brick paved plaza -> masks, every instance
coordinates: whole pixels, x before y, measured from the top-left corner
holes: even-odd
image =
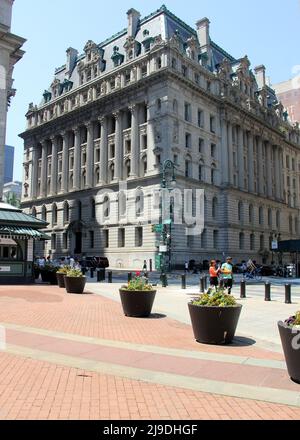
[[[191,325],[173,320],[154,310],[150,319],[125,318],[118,302],[98,294],[71,295],[55,286],[35,285],[24,287],[0,286],[0,324],[6,328],[6,350],[0,352],[0,419],[160,419],[165,420],[194,419],[300,419],[300,387],[289,379],[281,353],[254,343],[247,344],[247,339],[238,337],[236,343],[226,347],[202,345],[194,342]],[[98,285],[97,289],[109,289],[117,295],[117,285]],[[90,283],[85,291],[96,290]]]

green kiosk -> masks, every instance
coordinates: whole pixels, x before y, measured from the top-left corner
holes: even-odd
[[[0,284],[28,284],[34,282],[34,244],[35,240],[49,240],[50,238],[41,230],[46,228],[48,223],[26,214],[20,209],[6,203],[0,202]]]

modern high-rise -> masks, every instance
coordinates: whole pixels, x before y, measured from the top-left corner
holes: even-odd
[[[100,43],[88,40],[82,53],[72,48],[67,49],[66,62],[56,69],[52,83],[43,93],[41,105],[30,104],[26,115],[28,128],[20,135],[24,140],[23,206],[25,211],[50,222],[47,232],[52,238],[43,251],[58,256],[68,254],[109,257],[111,266],[141,269],[144,260],[155,259],[159,237],[149,224],[143,224],[153,204],[154,190],[161,187],[162,165],[167,158],[177,164],[176,181],[178,189],[205,189],[205,225],[201,235],[186,234],[186,225],[172,225],[171,259],[174,265],[190,259],[202,260],[229,254],[238,261],[251,257],[257,261],[272,261],[270,245],[273,240],[299,237],[300,137],[299,128],[291,125],[273,89],[266,84],[265,66],[261,65],[252,70],[247,55],[237,59],[214,42],[210,34],[210,21],[206,18],[199,20],[193,29],[164,6],[143,19],[135,9],[128,10],[128,27]],[[135,221],[129,221],[121,201],[135,207]],[[127,182],[128,194],[119,189],[120,180]]]
[[[14,147],[12,146],[5,145],[4,164],[4,184],[8,183],[13,181],[14,161]]]
[[[5,137],[6,131],[6,126],[7,110],[11,99],[14,95],[16,91],[13,87],[13,81],[12,77],[14,66],[22,57],[24,53],[21,49],[22,46],[26,40],[11,33],[11,28],[12,8],[14,0],[1,0],[0,3],[0,198],[1,200],[3,190],[4,174]]]

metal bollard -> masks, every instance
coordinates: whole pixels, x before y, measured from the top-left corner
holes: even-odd
[[[160,278],[161,278],[162,287],[164,288],[168,286],[167,277],[168,276],[164,273],[162,273]]]
[[[153,270],[153,263],[151,258],[149,261],[149,271],[152,272]]]
[[[200,292],[203,293],[205,292],[205,282],[204,277],[201,277],[200,280]]]
[[[132,274],[130,271],[128,274],[128,284],[132,279]]]
[[[291,298],[291,284],[286,284],[285,287],[285,302],[286,304],[290,304],[292,303]]]
[[[90,277],[93,278],[94,278],[94,268],[90,268]]]
[[[265,301],[271,301],[271,284],[268,282],[266,282],[265,285]]]
[[[108,283],[112,283],[112,271],[109,271],[108,274]]]
[[[245,299],[246,297],[246,283],[245,281],[241,281],[240,290],[240,297],[241,299]]]
[[[182,289],[186,289],[186,276],[185,274],[181,276],[181,287]]]
[[[204,276],[204,286],[206,290],[207,288],[207,276]]]
[[[97,270],[97,282],[101,282],[102,280],[102,275],[100,270]]]

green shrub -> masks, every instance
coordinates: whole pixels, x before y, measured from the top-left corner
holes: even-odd
[[[72,268],[68,270],[66,274],[69,277],[75,277],[77,278],[82,277],[84,276],[81,270],[77,269],[72,269]]]
[[[203,294],[199,296],[199,299],[193,301],[192,304],[194,305],[201,306],[224,307],[230,307],[237,306],[237,302],[233,296],[228,294],[227,290],[223,288],[217,288],[213,289],[208,289],[207,293]]]
[[[152,285],[151,284],[147,284],[147,282],[144,278],[140,277],[135,277],[135,278],[130,281],[129,281],[127,285],[121,287],[122,290],[135,291],[152,291],[154,290]]]

